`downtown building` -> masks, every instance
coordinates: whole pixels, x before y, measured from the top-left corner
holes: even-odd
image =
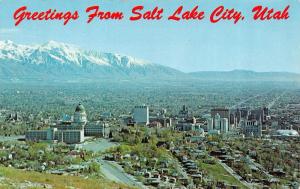
[[[194,117],[192,112],[184,105],[183,105],[181,110],[179,110],[178,115],[177,122],[175,125],[174,129],[178,131],[192,131],[203,132],[202,125],[198,123],[197,122],[195,117]]]
[[[162,109],[157,113],[155,114],[157,115],[153,115],[151,116],[150,114],[149,122],[150,122],[148,126],[151,127],[171,127],[173,122],[171,117],[166,116],[167,109],[166,111],[166,109]]]
[[[230,111],[230,120],[236,124],[239,124],[240,121],[244,119],[251,120],[261,120],[263,124],[267,121],[269,114],[269,109],[266,107],[262,107],[264,108],[259,108],[251,110],[252,109],[246,108],[240,108],[234,109]]]
[[[135,106],[132,112],[133,116],[133,121],[138,125],[148,125],[149,123],[149,107],[145,105],[141,105],[143,106]]]
[[[214,118],[216,118],[214,117],[218,114],[220,117],[221,118],[228,118],[226,119],[230,120],[230,110],[227,108],[215,108],[211,109],[211,117]]]
[[[33,130],[27,131],[25,135],[25,139],[29,141],[54,141],[63,142],[69,144],[74,144],[83,142],[86,136],[105,137],[109,137],[110,129],[107,123],[102,123],[98,122],[94,123],[88,123],[87,119],[87,115],[84,106],[80,103],[76,108],[74,113],[73,120],[63,120],[59,121],[55,124],[51,125],[49,129],[43,130]]]
[[[212,118],[212,117],[207,119],[207,131],[210,132],[215,131],[219,131],[221,133],[227,133],[229,130],[229,122],[228,118],[222,118],[219,113],[215,113],[217,114]]]
[[[261,120],[252,120],[242,119],[239,124],[241,131],[246,137],[261,137],[262,135],[262,124]]]

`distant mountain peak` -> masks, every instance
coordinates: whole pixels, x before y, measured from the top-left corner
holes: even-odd
[[[181,73],[177,70],[132,57],[113,53],[107,53],[83,50],[74,45],[54,41],[50,41],[41,45],[36,45],[32,46],[28,45],[22,45],[16,44],[11,41],[0,41],[0,76],[4,76],[8,78],[12,77],[34,77],[38,76],[47,77],[58,76],[62,78],[67,77],[72,77],[75,75],[80,75],[83,77],[133,77],[154,77],[158,76],[165,77],[176,74]]]
[[[41,45],[40,44],[40,48],[51,49],[67,49],[75,51],[79,51],[79,47],[76,46],[71,44],[64,43],[58,42],[52,40],[50,41],[49,41]]]

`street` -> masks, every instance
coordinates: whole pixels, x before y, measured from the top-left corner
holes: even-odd
[[[123,168],[119,165],[117,163],[105,160],[103,160],[101,156],[95,160],[100,164],[101,171],[106,178],[113,181],[140,188],[146,188],[143,184],[139,182],[132,176],[124,172]],[[87,150],[90,150],[96,152],[103,152],[110,148],[119,145],[116,143],[111,142],[106,139],[98,139],[94,141],[89,141],[83,144],[83,148]]]

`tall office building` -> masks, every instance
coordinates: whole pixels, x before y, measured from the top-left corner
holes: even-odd
[[[207,121],[207,131],[215,130],[214,129],[214,122],[212,118],[208,118]]]
[[[227,133],[229,129],[229,122],[227,118],[221,118],[221,122],[220,126],[221,124],[221,130],[220,128],[221,133]]]
[[[192,117],[193,117],[192,113],[188,108],[186,105],[183,105],[182,109],[179,111],[178,116],[179,118],[188,119]]]
[[[228,118],[226,119],[230,120],[230,112],[228,108],[215,108],[211,110],[211,117],[214,118],[218,113],[220,117],[223,118]]]
[[[250,120],[252,119],[261,120],[263,124],[264,123],[265,123],[267,115],[268,117],[269,112],[268,108],[264,107],[265,108],[261,108],[253,110],[250,111],[250,115],[248,115],[248,119]]]
[[[250,114],[250,110],[249,112],[248,108],[242,108],[238,111],[240,111],[240,120],[243,119],[247,119],[249,114]]]
[[[214,117],[214,129],[216,130],[220,130],[221,128],[221,116],[217,113]]]
[[[145,125],[149,124],[149,110],[148,106],[142,105],[144,106],[135,106],[133,110],[133,119],[135,123],[140,124],[147,124]]]
[[[207,121],[207,131],[217,130],[222,133],[227,133],[229,129],[229,122],[228,118],[221,118],[221,117],[218,113],[214,116],[214,120],[213,118],[208,118]]]

